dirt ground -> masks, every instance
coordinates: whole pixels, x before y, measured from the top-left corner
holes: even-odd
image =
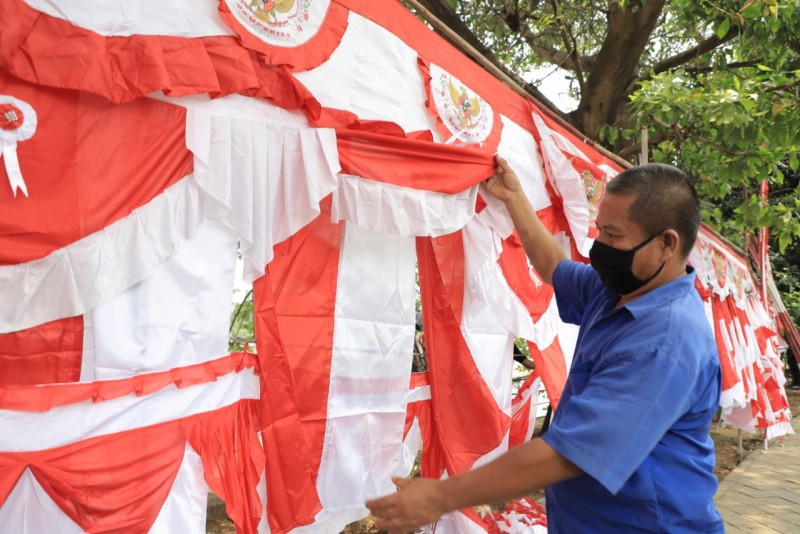
[[[742,450],[738,449],[739,431],[733,427],[722,425],[715,421],[712,427],[711,435],[716,447],[716,466],[714,471],[720,481],[731,471],[752,451],[763,446],[763,440],[754,434],[742,433]],[[209,502],[207,525],[207,534],[232,534],[236,532],[232,523],[225,514],[224,505],[219,499],[212,495]],[[381,532],[374,527],[374,520],[371,516],[363,520],[347,526],[340,534],[377,534]],[[793,417],[800,417],[800,390],[787,389],[787,396],[790,404]],[[779,440],[773,440],[769,446],[775,446],[779,445]],[[800,437],[789,436],[785,439],[800,439]]]

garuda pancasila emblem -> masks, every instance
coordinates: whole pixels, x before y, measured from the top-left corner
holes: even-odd
[[[460,125],[463,130],[473,126],[472,120],[480,115],[481,109],[480,101],[476,95],[470,98],[466,88],[462,85],[459,89],[453,85],[452,80],[448,80],[448,86],[449,96],[452,102],[456,107],[459,112],[458,117],[460,121]]]
[[[269,24],[273,24],[277,23],[276,13],[288,13],[294,6],[297,0],[252,0],[249,7],[256,17]]]

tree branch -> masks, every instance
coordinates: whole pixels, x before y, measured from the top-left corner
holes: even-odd
[[[486,65],[488,63],[527,92],[540,103],[559,117],[566,120],[564,112],[562,111],[535,86],[529,83],[510,70],[489,50],[481,43],[451,8],[444,2],[440,0],[406,0],[406,3],[432,24],[435,31],[456,48],[460,50],[490,72]]]
[[[701,56],[711,51],[733,39],[739,35],[739,28],[733,25],[726,35],[721,39],[715,35],[709,37],[694,47],[662,61],[653,66],[652,71],[656,74],[662,73],[680,66]],[[641,79],[649,79],[649,74]]]
[[[560,15],[560,8],[558,0],[549,0],[553,10],[553,15],[565,46],[566,53],[570,60],[572,68],[576,76],[582,93],[585,85],[585,79],[577,49],[577,44],[568,26],[565,25]]]
[[[595,66],[589,74],[581,94],[581,101],[577,110],[571,114],[573,124],[593,138],[602,124],[612,124],[616,121],[620,107],[624,104],[629,85],[636,78],[639,61],[662,13],[666,0],[640,0],[636,2],[630,2],[626,8],[622,9],[617,2],[609,2],[610,10],[606,37],[595,59]]]

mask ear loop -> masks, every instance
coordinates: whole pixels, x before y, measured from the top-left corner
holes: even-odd
[[[632,249],[630,250],[634,253],[649,243],[654,239],[663,233],[667,228],[663,228]],[[666,260],[661,263],[661,264],[654,274],[646,279],[642,280],[642,286],[646,285],[656,277],[662,271],[666,264]]]
[[[669,228],[665,227],[655,233],[639,244],[635,246],[631,249],[627,252],[635,252],[644,247],[663,232]]]

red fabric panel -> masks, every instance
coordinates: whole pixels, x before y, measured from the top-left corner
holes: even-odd
[[[319,116],[320,105],[286,67],[268,68],[261,63],[256,52],[243,48],[235,37],[220,36],[189,38],[154,35],[136,35],[124,37],[106,37],[73,25],[66,21],[43,14],[29,7],[21,0],[6,0],[0,4],[0,20],[15,20],[0,35],[0,67],[21,79],[44,86],[80,90],[99,95],[114,103],[130,102],[152,92],[161,91],[172,96],[207,93],[214,96],[238,93],[261,97],[287,109],[305,108],[312,118]]]
[[[498,261],[504,276],[512,289],[526,307],[534,321],[538,321],[546,310],[554,294],[552,286],[539,281],[538,285],[531,276],[528,267],[526,255],[516,231],[503,242],[503,251]],[[557,338],[550,346],[542,348],[529,341],[530,351],[549,397],[554,407],[557,405],[567,377],[567,370],[564,356]]]
[[[446,463],[446,458],[444,448],[444,441],[440,436],[440,432],[434,421],[433,417],[431,399],[416,403],[412,403],[415,415],[418,419],[423,443],[420,467],[420,476],[427,478],[439,478],[443,475]]]
[[[525,402],[523,406],[512,415],[511,428],[509,434],[509,449],[525,442],[529,428],[532,403],[538,398],[538,391],[531,392],[531,396],[529,401],[524,401],[522,397],[525,392],[532,387],[537,378],[539,378],[538,370],[534,370],[528,375],[523,383],[518,390],[512,402],[512,406]]]
[[[319,217],[275,248],[275,257],[267,267],[266,275],[254,282],[254,306],[258,351],[264,373],[262,404],[262,425],[267,462],[268,516],[271,529],[276,532],[311,523],[321,507],[316,490],[316,480],[321,459],[326,423],[332,351],[336,290],[343,225],[330,223],[330,196],[321,203],[322,212]]]
[[[182,108],[146,99],[123,105],[114,105],[92,94],[38,87],[15,79],[0,71],[0,94],[7,94],[27,102],[35,109],[38,117],[37,131],[31,139],[18,144],[17,150],[21,169],[28,188],[29,198],[14,198],[9,187],[0,188],[0,265],[16,264],[41,258],[130,214],[134,209],[147,203],[166,188],[192,172],[192,157],[185,145],[185,112]],[[8,182],[5,167],[0,164],[0,184]]]
[[[180,421],[173,421],[163,424],[89,439],[62,447],[37,452],[15,453],[0,453],[0,473],[4,473],[0,487],[11,489],[6,481],[28,466],[42,487],[65,514],[88,532],[120,533],[147,532],[155,520],[171,488],[183,458],[185,441],[180,431]],[[0,496],[0,503],[8,497],[6,493]]]
[[[534,322],[538,322],[547,309],[554,294],[552,286],[545,284],[538,278],[534,280],[528,267],[528,259],[515,229],[510,236],[503,241],[503,250],[499,258],[498,263],[509,285],[525,306]]]
[[[338,4],[331,3],[321,26],[315,34],[303,44],[292,47],[271,45],[253,34],[251,30],[241,25],[231,12],[229,7],[224,0],[220,0],[218,8],[221,19],[235,31],[244,47],[257,51],[264,62],[273,65],[286,65],[294,71],[305,71],[318,66],[329,58],[332,52],[337,48],[346,29],[349,10]],[[249,11],[244,11],[244,15],[249,17],[254,23],[258,23]]]
[[[542,381],[548,394],[549,401],[554,411],[559,403],[567,375],[567,371],[563,351],[560,345],[558,338],[556,337],[551,345],[541,350],[533,342],[528,342],[529,352],[536,365],[537,370],[541,370]]]
[[[419,418],[420,416],[421,405],[425,403],[429,403],[429,399],[411,402],[407,405],[406,418],[404,427],[403,438],[404,440],[406,438],[415,418]],[[429,386],[428,374],[426,370],[425,372],[420,372],[412,373],[410,381],[409,389],[412,390],[422,387]]]
[[[153,393],[173,384],[180,388],[213,381],[218,377],[247,368],[256,367],[258,363],[254,354],[239,352],[219,359],[165,371],[136,375],[125,379],[105,380],[91,382],[29,386],[0,387],[0,409],[23,411],[45,412],[55,407],[82,402],[90,399],[94,402],[101,402],[134,393],[139,396]]]
[[[258,494],[257,486],[265,467],[265,455],[258,437],[258,405],[256,401],[242,401],[216,411],[200,414],[182,420],[183,432],[191,446],[202,458],[205,479],[210,489],[226,503],[226,511],[237,527],[237,532],[256,533],[262,514],[262,504]]]
[[[337,143],[342,173],[411,188],[452,194],[461,192],[491,176],[495,171],[495,163],[491,153],[469,146],[455,146],[439,144],[428,141],[384,134],[371,131],[348,129],[337,129]]]
[[[235,521],[238,532],[255,533],[261,506],[256,487],[264,464],[256,431],[256,401],[243,400],[222,409],[137,429],[96,437],[61,447],[35,452],[0,452],[0,507],[7,498],[25,468],[29,467],[39,483],[58,506],[86,532],[121,533],[147,533],[155,520],[170,491],[182,461],[187,440],[202,459],[207,483],[226,503],[228,512]]]
[[[501,442],[510,425],[510,418],[500,410],[476,366],[460,330],[461,308],[463,300],[464,253],[461,232],[434,239],[417,238],[417,249],[424,329],[428,354],[428,370],[431,387],[432,424],[438,434],[446,468],[451,475],[469,470],[478,458],[496,448]]]
[[[0,335],[0,386],[12,386],[77,382],[80,378],[84,327],[82,315],[58,320],[24,330]]]
[[[726,326],[732,323],[732,318],[727,301],[722,301],[718,295],[713,294],[711,298],[715,337],[717,347],[720,359],[721,372],[722,378],[721,390],[725,391],[731,388],[741,381],[739,374],[735,364],[735,354],[727,349],[721,329],[720,321],[723,321]]]

